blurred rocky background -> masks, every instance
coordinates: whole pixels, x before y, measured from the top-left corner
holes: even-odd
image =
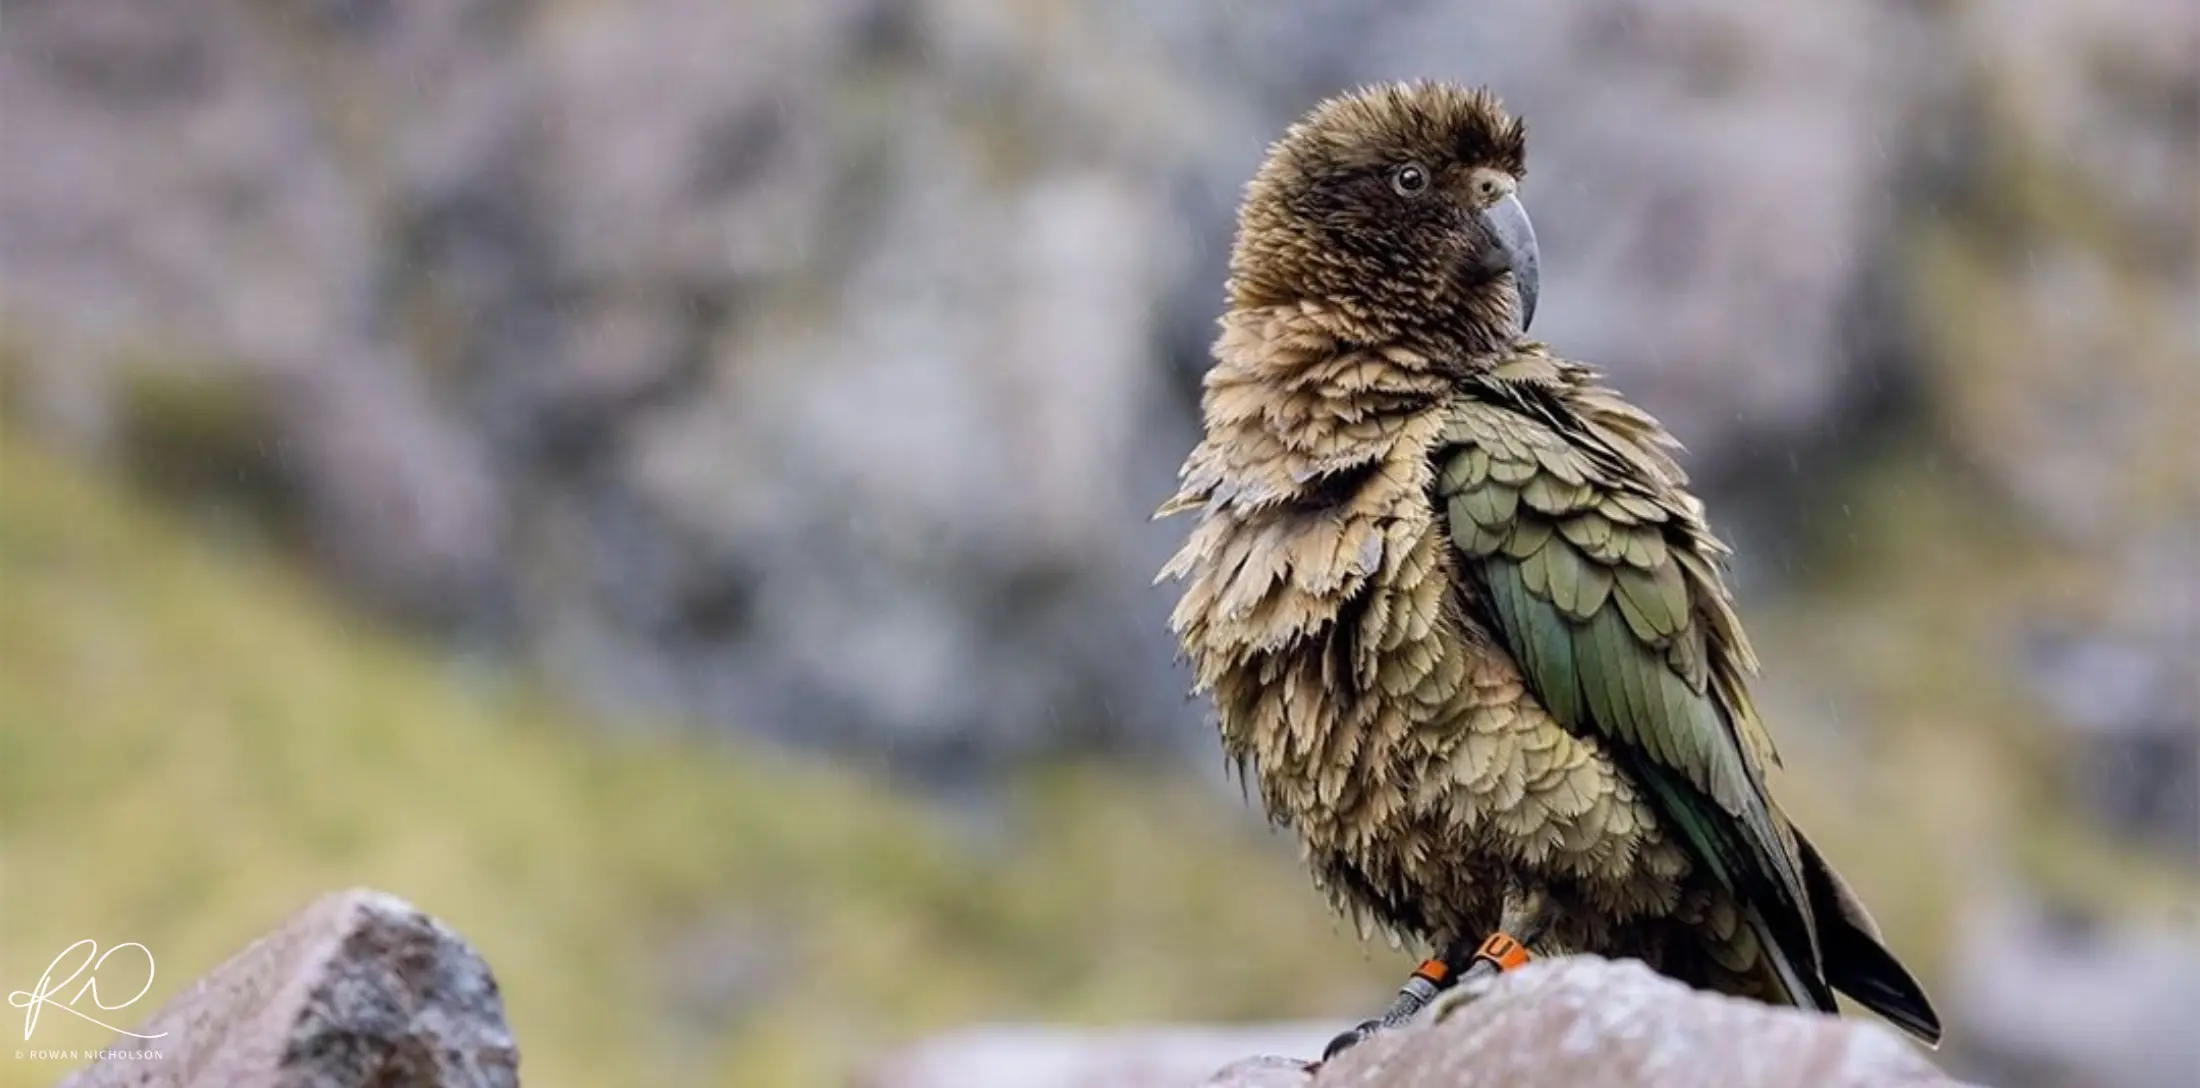
[[[871,1049],[972,1020],[1356,1019],[1407,964],[1331,928],[1287,853],[1222,781],[1201,706],[1186,701],[1150,577],[1184,526],[1146,521],[1189,445],[1238,188],[1280,127],[1320,97],[1360,80],[1430,76],[1493,84],[1532,124],[1529,195],[1548,269],[1538,332],[1656,410],[1691,447],[1768,669],[1762,700],[1794,768],[1780,788],[1856,879],[1947,1005],[1955,1073],[2006,1086],[2187,1085],[2200,1071],[2188,1024],[2200,969],[2200,7],[2181,0],[1246,2],[895,0],[12,0],[0,9],[0,978],[12,987],[89,927],[161,957],[152,1003],[323,888],[376,883],[455,923],[497,964],[533,1083],[836,1083]],[[62,1069],[0,1059],[0,1083],[48,1084]]]

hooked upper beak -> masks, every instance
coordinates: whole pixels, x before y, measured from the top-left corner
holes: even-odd
[[[1516,195],[1508,194],[1481,213],[1482,220],[1497,248],[1491,259],[1492,267],[1512,272],[1519,300],[1520,328],[1524,333],[1531,323],[1536,309],[1539,286],[1539,251],[1531,220]]]

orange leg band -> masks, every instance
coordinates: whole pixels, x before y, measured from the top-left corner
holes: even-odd
[[[1477,959],[1489,961],[1501,971],[1508,971],[1519,967],[1531,960],[1531,955],[1522,943],[1508,935],[1500,932],[1491,934],[1478,949],[1475,955]]]

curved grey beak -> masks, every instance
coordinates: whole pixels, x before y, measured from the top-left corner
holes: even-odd
[[[1493,254],[1492,264],[1512,272],[1519,299],[1520,328],[1524,332],[1530,325],[1536,310],[1539,285],[1539,252],[1532,222],[1517,196],[1509,194],[1480,214],[1498,248],[1498,254]]]

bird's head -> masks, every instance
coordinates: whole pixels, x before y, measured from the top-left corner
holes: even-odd
[[[1370,87],[1324,101],[1277,141],[1246,191],[1231,267],[1232,303],[1240,307],[1315,302],[1330,304],[1367,330],[1440,351],[1486,352],[1517,339],[1533,318],[1538,284],[1538,253],[1533,228],[1515,192],[1524,174],[1525,129],[1488,91],[1427,82]]]

